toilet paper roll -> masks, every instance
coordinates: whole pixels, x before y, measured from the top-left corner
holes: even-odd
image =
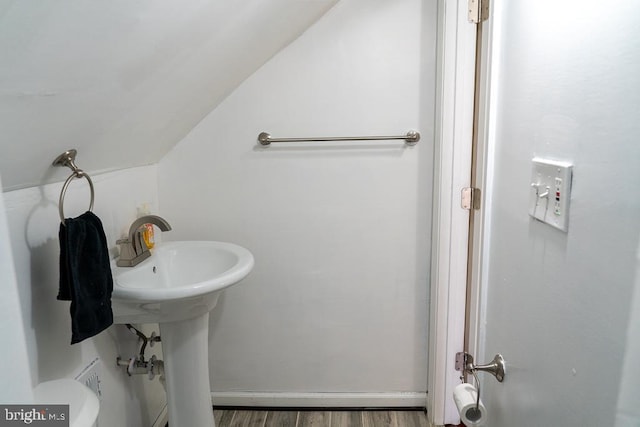
[[[461,421],[468,427],[483,426],[487,419],[486,409],[482,403],[482,401],[480,401],[478,409],[476,409],[477,394],[477,390],[472,384],[464,383],[454,387],[453,397],[460,415]]]

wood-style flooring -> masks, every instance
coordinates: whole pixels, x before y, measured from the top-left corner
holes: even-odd
[[[329,411],[315,410],[311,411],[281,410],[254,410],[214,409],[214,415],[216,427],[428,427],[426,415],[423,411],[417,410],[397,411],[375,410],[369,411],[365,410],[359,411]]]

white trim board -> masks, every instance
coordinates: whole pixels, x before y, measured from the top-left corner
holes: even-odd
[[[469,235],[469,212],[461,208],[460,191],[471,184],[471,173],[475,76],[476,27],[467,20],[467,2],[463,0],[454,1],[440,0],[438,4],[438,82],[436,106],[436,143],[434,161],[434,195],[430,324],[429,337],[429,355],[427,415],[433,425],[457,424],[460,418],[452,398],[453,389],[459,382],[459,373],[454,369],[456,352],[463,351],[467,276],[467,258]]]
[[[217,406],[276,407],[343,407],[347,408],[384,407],[410,408],[425,407],[427,396],[426,392],[399,392],[377,393],[303,393],[281,392],[211,392],[213,404]]]

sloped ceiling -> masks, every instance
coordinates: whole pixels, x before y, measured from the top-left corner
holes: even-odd
[[[0,173],[5,191],[67,179],[69,169],[50,167],[55,156],[72,147],[78,150],[77,165],[88,172],[99,172],[155,163],[163,156],[245,79],[276,53],[296,38],[333,6],[338,0],[135,0],[0,0]]]

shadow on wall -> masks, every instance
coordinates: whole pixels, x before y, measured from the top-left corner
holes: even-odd
[[[56,241],[48,240],[45,244],[31,249],[32,305],[32,313],[31,324],[35,334],[38,347],[38,378],[40,382],[59,378],[69,366],[77,366],[81,364],[81,347],[70,345],[70,318],[69,311],[70,301],[57,301],[58,288],[57,283],[58,271],[57,264],[53,261],[58,255],[58,246]]]
[[[371,142],[356,142],[350,141],[348,145],[341,141],[336,142],[295,142],[278,145],[272,144],[268,146],[264,146],[257,144],[253,147],[252,151],[258,153],[278,153],[278,159],[282,158],[286,155],[295,158],[299,158],[303,159],[307,158],[310,152],[322,152],[325,154],[332,152],[339,153],[341,158],[348,156],[357,157],[361,157],[363,149],[371,149],[376,151],[368,153],[369,156],[400,157],[404,155],[406,150],[412,150],[412,147],[408,146],[403,142],[399,141],[390,142],[386,141],[373,143]],[[322,135],[325,136],[333,136],[331,135]]]
[[[45,227],[50,227],[52,211],[57,215],[57,203],[47,199],[42,189],[40,203],[35,205],[28,215],[24,232],[25,238],[30,254],[31,297],[31,327],[35,334],[38,351],[38,374],[33,380],[40,382],[59,378],[67,372],[69,366],[78,366],[81,362],[81,348],[70,346],[70,321],[69,308],[70,302],[57,301],[59,273],[59,244],[56,238],[48,238],[44,241],[40,241],[37,236],[48,236],[51,232],[45,233],[38,229]]]

